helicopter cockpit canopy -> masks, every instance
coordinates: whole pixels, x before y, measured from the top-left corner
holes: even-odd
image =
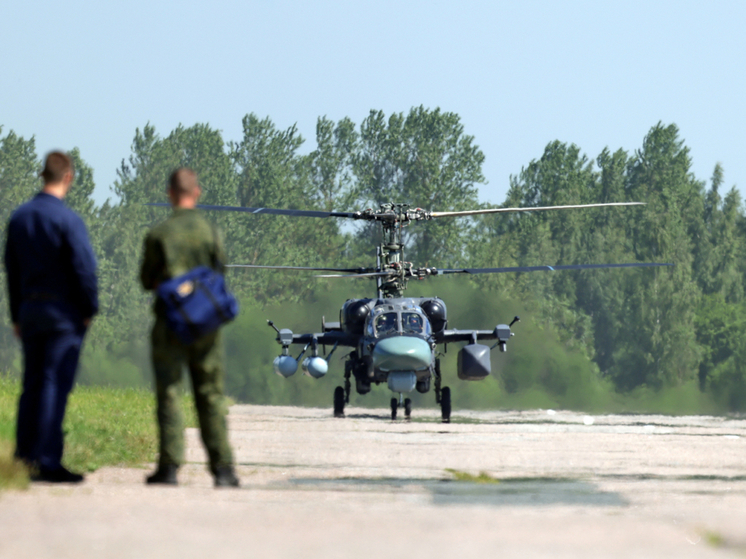
[[[368,335],[379,337],[385,337],[394,334],[424,335],[427,336],[431,335],[431,326],[425,315],[417,310],[411,310],[397,311],[390,310],[386,311],[374,311],[369,318],[367,327]]]
[[[397,312],[388,312],[386,313],[382,313],[375,317],[375,336],[383,336],[399,331],[399,320]]]
[[[421,334],[425,333],[425,324],[429,325],[422,314],[414,312],[403,312],[401,315],[402,329],[403,333]]]

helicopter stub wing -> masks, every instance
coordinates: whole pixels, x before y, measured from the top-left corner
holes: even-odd
[[[342,331],[332,330],[321,333],[292,334],[292,344],[311,344],[315,338],[317,344],[331,346],[337,345],[342,346],[354,347],[358,344],[360,337],[356,335],[349,334]]]
[[[435,337],[436,343],[472,342],[479,340],[493,340],[498,339],[497,329],[491,330],[455,330],[445,330]],[[508,338],[510,334],[510,330],[508,328]]]

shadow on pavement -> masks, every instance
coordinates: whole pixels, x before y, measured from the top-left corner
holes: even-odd
[[[442,505],[536,506],[559,505],[571,505],[613,507],[627,506],[628,502],[617,493],[602,491],[594,484],[586,481],[549,478],[526,478],[506,480],[499,480],[495,483],[479,483],[471,482],[383,478],[347,478],[329,479],[307,478],[292,478],[287,481],[296,488],[316,489],[327,491],[396,493],[429,495],[433,504]]]

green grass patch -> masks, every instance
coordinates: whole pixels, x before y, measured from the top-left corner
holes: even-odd
[[[157,446],[157,431],[155,413],[155,398],[151,391],[143,389],[77,386],[69,397],[64,426],[65,436],[65,451],[63,462],[70,469],[76,471],[93,471],[103,466],[113,465],[124,466],[136,466],[156,460]],[[8,480],[15,479],[14,466],[3,466],[6,462],[13,463],[11,456],[15,437],[15,427],[20,384],[18,380],[0,376],[0,469],[0,487],[4,487]],[[198,425],[191,395],[185,395],[182,404],[186,426],[190,427]]]
[[[65,421],[65,451],[64,460],[68,468],[75,471],[93,471],[105,465],[132,466],[155,460],[157,448],[157,435],[153,396],[150,392],[139,389],[107,389],[96,387],[77,387],[70,396]]]
[[[10,442],[15,440],[15,429],[18,399],[20,392],[20,385],[19,380],[0,375],[0,442]]]
[[[703,534],[703,539],[711,546],[717,548],[723,548],[726,544],[725,538],[720,533],[712,531],[705,531]]]
[[[481,472],[477,475],[466,472],[453,469],[446,469],[445,471],[452,475],[454,480],[457,481],[485,484],[496,484],[501,483],[499,479],[493,477],[485,472]]]
[[[13,458],[13,446],[8,441],[0,440],[0,491],[4,489],[23,489],[28,486],[29,480],[28,472],[24,466]]]

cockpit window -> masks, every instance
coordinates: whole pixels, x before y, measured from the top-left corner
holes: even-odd
[[[404,333],[410,333],[421,334],[424,330],[423,317],[417,313],[409,312],[404,312],[402,315],[402,329]]]
[[[383,335],[398,331],[398,317],[396,312],[390,312],[379,315],[375,320],[375,329],[376,335]]]

